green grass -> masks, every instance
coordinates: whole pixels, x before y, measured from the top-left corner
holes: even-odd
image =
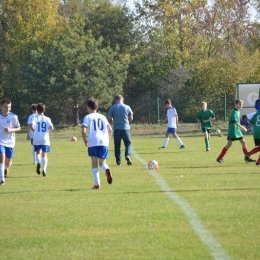
[[[91,190],[93,183],[90,161],[80,136],[80,128],[57,129],[51,135],[51,150],[46,178],[37,175],[31,157],[31,147],[24,132],[17,135],[17,141],[13,163],[5,186],[0,187],[1,210],[0,215],[1,230],[0,235],[1,259],[192,259],[214,259],[208,247],[199,237],[190,224],[185,213],[167,193],[175,194],[187,202],[196,213],[202,224],[221,246],[223,251],[232,259],[260,259],[259,245],[260,241],[260,177],[259,168],[253,163],[245,164],[240,143],[236,141],[226,155],[224,164],[217,163],[216,159],[226,142],[226,138],[220,138],[213,134],[211,140],[211,151],[206,153],[202,133],[198,132],[180,131],[180,136],[187,147],[181,151],[177,142],[172,137],[166,150],[157,150],[163,143],[165,127],[160,128],[156,126],[152,129],[155,134],[143,135],[133,129],[132,143],[137,156],[132,155],[133,166],[129,166],[125,163],[121,166],[116,166],[111,142],[108,163],[112,171],[114,180],[112,185],[107,185],[105,175],[101,173],[102,190]],[[170,190],[162,190],[155,179],[138,158],[145,160],[156,159],[159,163],[158,176],[163,178]],[[254,147],[252,135],[248,134],[245,137],[250,149]],[[69,138],[73,135],[78,136],[78,142],[72,143]]]

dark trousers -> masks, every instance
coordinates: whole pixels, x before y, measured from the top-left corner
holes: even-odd
[[[120,152],[121,144],[121,139],[123,140],[125,147],[125,157],[130,156],[131,152],[131,143],[130,130],[114,130],[114,147],[116,162],[117,164],[121,164],[121,150]]]

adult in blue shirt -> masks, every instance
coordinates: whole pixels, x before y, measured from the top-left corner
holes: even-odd
[[[124,99],[122,95],[117,95],[115,99],[115,104],[111,106],[108,112],[108,121],[112,124],[113,122],[114,138],[114,149],[116,161],[117,165],[121,165],[121,153],[120,149],[121,145],[121,140],[123,140],[125,147],[125,158],[127,162],[128,165],[132,165],[132,162],[130,157],[131,153],[131,145],[130,126],[129,122],[133,120],[133,114],[132,110],[129,105],[124,104]]]
[[[258,113],[260,110],[260,93],[259,96],[259,100],[258,98],[255,102],[255,108],[257,111]]]

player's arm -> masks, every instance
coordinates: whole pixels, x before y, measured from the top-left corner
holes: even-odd
[[[13,133],[17,132],[21,130],[21,127],[20,126],[15,128],[5,127],[4,130],[7,134],[8,133]]]
[[[247,128],[240,124],[240,123],[236,121],[232,122],[241,128],[240,129],[246,132],[247,132]]]
[[[129,122],[133,121],[133,114],[132,114],[131,115],[130,114],[128,118]]]
[[[160,122],[160,124],[161,126],[168,121],[168,117],[165,118],[165,119]]]
[[[88,146],[87,137],[87,128],[84,126],[82,126],[82,132],[81,130],[83,141],[85,146]]]
[[[30,140],[30,134],[29,136],[30,130],[30,124],[27,124],[27,138],[25,139]]]
[[[112,135],[113,131],[113,130],[110,125],[107,125],[107,127],[109,138],[110,139]]]
[[[52,127],[51,125],[48,130],[49,130],[49,132],[53,131],[54,129],[53,125]]]
[[[178,115],[176,115],[176,125],[178,129],[179,126]]]
[[[113,122],[113,118],[112,117],[108,115],[107,118],[108,122],[112,124]]]

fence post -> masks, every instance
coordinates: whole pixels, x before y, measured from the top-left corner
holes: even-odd
[[[159,107],[160,99],[161,98],[157,97],[157,114],[158,124],[160,124],[160,118]]]

